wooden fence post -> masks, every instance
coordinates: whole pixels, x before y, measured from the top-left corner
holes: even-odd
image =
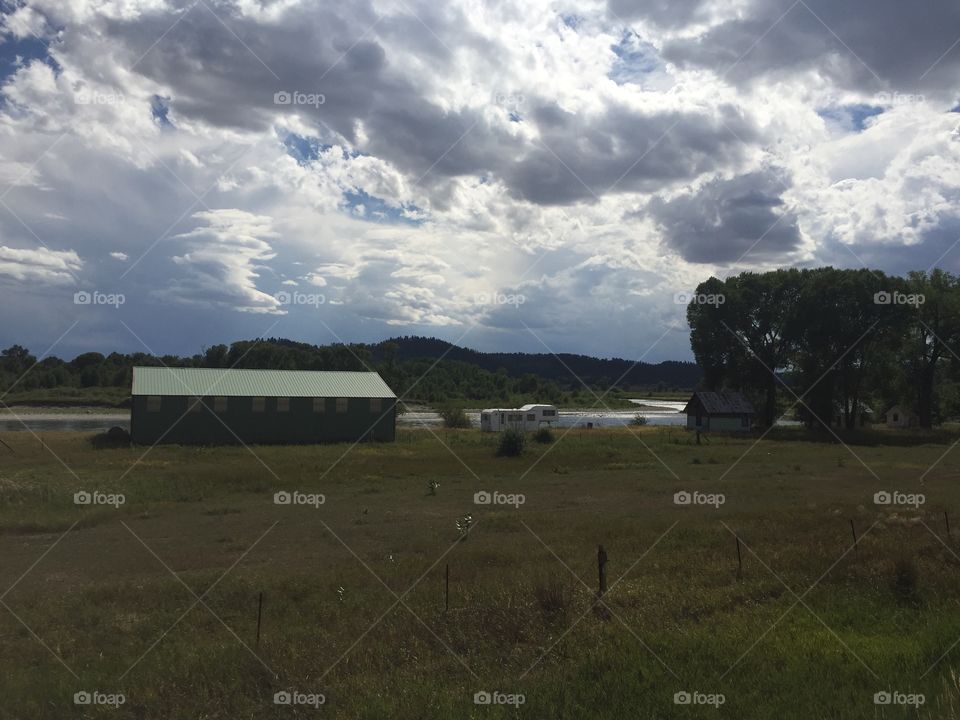
[[[598,562],[599,584],[598,597],[602,597],[607,592],[607,583],[606,566],[608,559],[607,554],[602,545],[599,544],[597,558]]]
[[[738,568],[737,579],[740,580],[742,579],[742,563],[741,544],[739,538],[739,536],[735,535],[738,563]]]
[[[944,510],[944,515],[946,527],[946,531],[949,539],[951,534],[950,529],[949,519],[948,512]]]
[[[853,519],[850,519],[850,523],[851,531],[853,539],[853,546],[855,554],[859,553],[858,552],[858,542]]]
[[[449,567],[449,563],[447,563],[445,569],[445,611],[449,611],[449,582],[450,578]]]
[[[261,632],[262,610],[263,604],[263,594],[261,591],[259,594],[258,607],[257,625],[256,640],[256,646],[259,647],[259,644]]]

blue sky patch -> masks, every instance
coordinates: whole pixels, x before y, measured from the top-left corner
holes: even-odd
[[[332,145],[321,143],[318,138],[301,136],[295,133],[287,133],[283,138],[282,142],[288,154],[296,160],[299,165],[305,166],[317,160],[322,152],[331,149]]]
[[[43,61],[51,67],[55,73],[59,73],[61,69],[59,65],[49,54],[49,42],[33,35],[18,39],[11,35],[2,37],[0,44],[0,81],[4,82],[20,68],[36,60]]]
[[[865,104],[851,104],[818,109],[817,113],[829,123],[848,131],[860,132],[864,130],[869,118],[880,115],[885,111],[882,107]]]
[[[636,83],[641,84],[647,76],[662,68],[663,64],[653,46],[641,40],[636,33],[629,31],[624,33],[620,41],[611,47],[617,58],[608,74],[611,79],[618,84]]]
[[[151,113],[154,120],[160,127],[165,129],[174,127],[168,117],[169,111],[169,98],[165,98],[158,95],[154,95],[151,100]]]
[[[403,223],[414,226],[420,226],[425,220],[410,215],[415,214],[422,215],[422,210],[414,205],[391,205],[382,199],[371,195],[360,189],[356,191],[344,191],[345,206],[353,216],[373,222]]]

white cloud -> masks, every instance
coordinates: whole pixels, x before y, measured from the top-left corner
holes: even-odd
[[[37,0],[3,16],[3,38],[10,48],[37,32],[50,40],[50,60],[26,58],[3,83],[0,110],[0,194],[18,217],[0,210],[0,235],[9,246],[0,251],[0,308],[18,283],[79,281],[124,292],[139,323],[183,330],[158,340],[170,351],[192,351],[215,335],[224,342],[261,333],[256,315],[282,315],[280,334],[316,341],[317,316],[347,339],[373,339],[397,332],[437,333],[452,339],[478,322],[466,340],[499,348],[542,349],[518,321],[522,319],[555,349],[630,356],[684,318],[670,298],[710,275],[796,263],[875,263],[892,272],[925,267],[952,246],[960,220],[960,141],[952,134],[960,115],[947,112],[960,92],[955,52],[911,88],[904,68],[928,67],[950,45],[939,42],[958,11],[937,0],[922,21],[928,36],[892,44],[890,31],[907,8],[882,0],[883,13],[858,13],[839,2],[825,18],[877,73],[880,83],[800,5],[764,38],[774,4],[764,0],[738,2],[599,0],[571,7],[548,0],[392,4],[241,0],[204,7],[159,0]],[[279,306],[275,293],[299,284],[323,288],[324,308]],[[520,308],[478,306],[475,296],[499,291],[529,296]],[[274,104],[278,90],[324,93],[319,107]],[[689,357],[683,334],[669,333],[650,357]],[[10,309],[0,318],[12,342],[34,328]],[[779,215],[787,219],[730,268]],[[858,127],[861,105],[882,105],[880,113]],[[111,257],[125,264],[83,263],[79,257]],[[833,108],[844,121],[830,123],[818,110]],[[165,98],[166,122],[156,119],[157,97]],[[738,53],[757,43],[729,74]],[[942,262],[960,269],[952,254]]]
[[[27,249],[0,246],[0,276],[30,283],[37,282],[43,284],[63,284],[75,279],[75,274],[83,264],[76,251],[56,251],[45,248]]]

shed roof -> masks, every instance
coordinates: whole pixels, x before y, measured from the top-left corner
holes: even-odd
[[[688,413],[695,398],[699,400],[707,414],[755,414],[755,409],[742,393],[735,391],[715,392],[709,391],[696,391],[683,411]]]
[[[392,398],[396,397],[378,373],[358,371],[311,371],[198,368],[133,367],[132,395],[171,396],[255,396],[278,397],[337,397]]]

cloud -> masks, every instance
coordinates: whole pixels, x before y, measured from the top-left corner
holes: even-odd
[[[36,282],[43,284],[63,284],[75,280],[75,273],[84,265],[75,251],[56,251],[45,248],[27,249],[0,246],[0,276],[19,281]]]
[[[277,298],[257,289],[258,270],[263,264],[276,256],[266,238],[276,238],[271,219],[235,209],[198,212],[192,217],[207,224],[173,237],[186,249],[184,253],[173,257],[173,261],[182,268],[183,274],[159,292],[160,296],[180,303],[193,304],[214,304],[243,312],[280,314],[284,312]]]
[[[688,262],[722,264],[738,262],[749,254],[751,262],[761,258],[784,259],[800,245],[801,237],[796,213],[786,207],[782,197],[790,185],[782,171],[769,169],[727,179],[713,179],[697,191],[668,200],[656,198],[651,202],[650,211],[663,232],[664,244]]]
[[[914,6],[894,0],[852,0],[845,2],[806,0],[790,6],[775,0],[751,0],[743,12],[699,34],[673,38],[664,43],[663,56],[677,64],[710,68],[736,82],[745,84],[815,72],[841,87],[871,94],[884,91],[938,94],[950,101],[955,99],[957,71],[960,67],[960,53],[950,51],[957,38],[956,28],[960,25],[960,5],[950,0],[929,0],[919,13]]]
[[[279,319],[276,334],[318,342],[324,324],[345,340],[375,340],[399,332],[458,337],[490,349],[544,350],[525,325],[555,349],[633,356],[658,342],[648,359],[690,356],[673,296],[714,273],[824,263],[896,270],[959,262],[960,114],[950,112],[960,96],[960,48],[950,49],[960,9],[938,0],[916,9],[884,0],[843,3],[809,0],[790,7],[770,0],[649,2],[610,0],[579,6],[575,16],[553,1],[338,3],[323,0],[188,2],[182,0],[34,1],[0,13],[0,195],[16,217],[0,207],[0,324],[9,342],[50,343],[45,333],[63,316],[57,283],[123,292],[125,321],[160,351],[193,352],[203,345],[259,335]],[[84,313],[84,321],[102,324],[74,339],[78,350],[118,348],[131,337],[111,314]],[[323,305],[279,305],[277,293],[294,288],[323,291]],[[16,310],[28,290],[42,324]],[[520,306],[476,301],[521,293],[527,300]]]

